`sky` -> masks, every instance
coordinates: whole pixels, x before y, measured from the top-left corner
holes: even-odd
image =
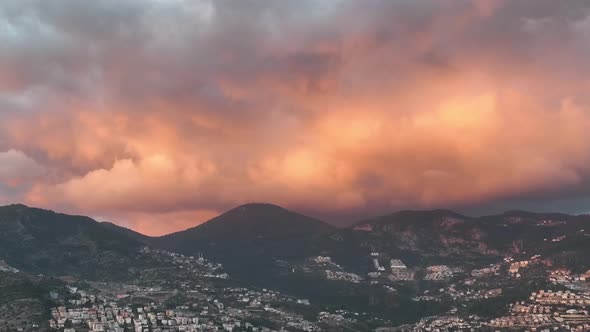
[[[192,227],[239,204],[268,201],[342,226],[358,219],[405,209],[449,208],[472,214],[486,214],[515,208],[583,213],[590,211],[590,2],[586,0],[299,0],[295,1],[247,0],[0,0],[0,204],[19,203],[108,220],[153,236]]]

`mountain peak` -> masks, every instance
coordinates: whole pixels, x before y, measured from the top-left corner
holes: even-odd
[[[188,242],[199,241],[213,241],[217,239],[232,239],[226,241],[248,241],[261,238],[280,238],[285,237],[318,234],[333,230],[334,227],[314,218],[297,213],[276,205],[265,203],[249,203],[234,208],[198,226],[184,231],[171,234],[161,237],[165,239],[183,240]]]
[[[3,205],[5,206],[0,206],[0,209],[13,210],[19,210],[28,209],[32,209],[32,208],[26,205],[19,203],[13,203],[15,204]]]
[[[7,205],[7,207],[20,208],[30,208],[30,207],[24,204],[20,203],[13,203],[15,204],[11,204]]]
[[[268,203],[248,203],[234,208],[214,218],[198,227],[210,227],[214,225],[224,225],[241,228],[247,231],[247,228],[261,228],[291,226],[298,228],[326,228],[330,226],[321,221],[289,210],[280,206]]]
[[[0,222],[5,222],[3,223],[12,222],[12,223],[16,222],[24,216],[33,214],[40,209],[29,207],[23,204],[9,204],[11,205],[0,206]]]
[[[261,203],[255,202],[257,203],[247,203],[236,207],[226,212],[227,213],[240,213],[273,212],[288,211],[288,210],[280,206],[274,204],[268,203]]]

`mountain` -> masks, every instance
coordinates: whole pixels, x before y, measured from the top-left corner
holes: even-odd
[[[161,237],[152,239],[150,243],[155,246],[190,254],[196,254],[200,252],[226,263],[260,263],[272,258],[279,258],[300,257],[314,251],[313,240],[334,230],[334,227],[316,219],[270,204],[253,203],[237,207],[196,227]]]
[[[421,211],[405,210],[356,223],[352,228],[357,231],[365,231],[374,238],[380,239],[383,244],[388,244],[398,248],[425,253],[443,255],[450,255],[456,252],[466,253],[471,252],[484,253],[486,249],[481,240],[484,235],[480,225],[471,217],[465,216],[449,210],[429,210]]]
[[[246,264],[260,265],[269,264],[276,258],[304,257],[316,252],[315,245],[322,236],[336,229],[316,219],[299,214],[271,204],[248,204],[233,209],[197,227],[158,238],[149,237],[120,226],[106,222],[100,223],[88,217],[67,215],[20,205],[0,206],[0,258],[16,268],[30,272],[54,275],[70,275],[93,279],[114,278],[126,278],[152,263],[138,258],[138,253],[145,245],[193,255],[201,252],[224,263],[237,263],[239,270]]]
[[[332,230],[334,227],[327,224],[319,220],[296,213],[276,205],[261,203],[252,203],[239,206],[228,211],[198,226],[179,232],[164,236],[164,238],[180,238],[184,236],[195,237],[200,237],[207,236],[208,238],[221,236],[244,240],[248,241],[257,238],[263,238],[299,235],[304,235]]]
[[[473,219],[473,218],[459,214],[450,210],[438,209],[440,210],[405,210],[386,215],[368,219],[353,224],[352,228],[356,230],[368,230],[376,232],[389,232],[393,231],[398,232],[410,229],[418,230],[421,229],[447,229],[457,225],[461,225]]]
[[[56,275],[69,275],[95,279],[127,277],[143,267],[142,262],[137,259],[137,252],[144,244],[131,237],[103,226],[99,223],[87,217],[66,215],[47,210],[32,208],[19,204],[0,207],[0,259],[4,260],[13,267],[29,272]]]
[[[497,215],[470,217],[449,210],[403,211],[364,220],[345,228],[336,228],[321,221],[271,204],[247,204],[235,208],[196,227],[160,237],[149,237],[111,223],[100,223],[88,217],[67,215],[20,205],[0,206],[0,320],[16,316],[23,321],[46,321],[48,292],[56,282],[90,280],[140,285],[163,287],[174,293],[193,286],[219,287],[224,290],[231,285],[272,289],[312,301],[315,309],[334,308],[371,313],[396,323],[413,322],[420,318],[449,311],[453,306],[466,311],[441,295],[442,302],[414,300],[416,296],[438,294],[447,285],[461,288],[478,287],[507,289],[506,294],[474,305],[503,309],[515,300],[514,292],[528,296],[531,291],[545,288],[547,272],[557,267],[564,267],[578,273],[586,272],[590,265],[590,216],[512,211]],[[501,265],[500,276],[483,276],[476,285],[466,286],[459,280],[472,281],[472,270],[490,266]],[[503,261],[508,255],[519,261],[529,260],[536,262],[522,272],[522,279],[508,274],[510,264]],[[454,272],[443,280],[426,279],[433,265],[448,265]],[[410,280],[396,279],[401,275],[390,268],[390,261],[401,259],[411,274]],[[229,272],[229,279],[211,277]],[[181,256],[196,256],[201,252],[207,260]],[[56,276],[66,276],[74,278],[52,278]]]
[[[588,237],[582,237],[584,227],[590,228],[590,217],[553,213],[538,213],[522,211],[508,211],[502,214],[477,217],[466,216],[450,210],[406,210],[361,221],[348,228],[336,228],[320,221],[271,204],[247,204],[235,208],[194,228],[157,238],[151,238],[112,224],[104,225],[143,243],[156,247],[192,255],[200,253],[224,264],[235,274],[250,273],[254,270],[269,271],[276,267],[276,261],[300,261],[308,257],[320,255],[331,256],[346,268],[363,273],[370,267],[370,252],[380,252],[389,258],[400,258],[412,265],[421,265],[439,262],[451,263],[466,259],[487,261],[508,255],[545,252],[562,255],[576,250],[557,251],[558,246],[578,247],[588,242]],[[568,256],[568,260],[580,261],[577,252],[574,258]],[[561,239],[559,244],[553,239]]]
[[[590,247],[590,237],[584,229],[590,230],[590,217],[561,214],[512,211],[501,214],[481,217],[469,217],[449,210],[403,211],[361,221],[348,228],[336,228],[319,220],[270,204],[247,204],[235,208],[196,227],[160,237],[149,237],[111,223],[99,223],[87,217],[67,215],[20,205],[0,206],[0,259],[17,268],[28,272],[56,275],[71,275],[97,279],[108,278],[129,278],[146,267],[160,264],[138,256],[140,249],[146,246],[192,255],[200,253],[213,260],[224,264],[230,273],[238,276],[272,271],[284,261],[300,262],[312,256],[330,256],[345,268],[360,273],[366,273],[370,266],[369,254],[380,251],[384,258],[400,258],[411,265],[423,265],[435,262],[487,259],[494,259],[508,255],[545,253],[573,265],[590,263],[578,249]]]
[[[464,259],[465,257],[480,258],[530,253],[557,253],[556,247],[571,243],[586,243],[590,241],[584,230],[590,228],[590,216],[576,216],[558,213],[538,213],[522,211],[508,211],[502,214],[477,217],[468,217],[449,210],[430,210],[428,211],[402,211],[387,215],[362,221],[353,225],[352,229],[366,234],[373,247],[388,251],[401,249],[417,254],[422,258],[427,257]]]

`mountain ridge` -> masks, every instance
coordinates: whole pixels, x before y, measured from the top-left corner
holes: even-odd
[[[20,204],[0,207],[0,257],[14,267],[34,273],[65,275],[72,275],[101,278],[110,276],[105,271],[106,267],[120,271],[122,275],[128,272],[127,266],[133,266],[132,262],[138,250],[143,244],[121,233],[111,231],[90,217],[82,216],[74,216],[43,209],[33,208]]]
[[[351,270],[366,269],[369,255],[374,252],[381,252],[387,257],[398,257],[418,265],[433,262],[458,260],[467,257],[475,259],[489,259],[531,252],[543,252],[550,249],[553,254],[564,254],[555,248],[576,248],[589,242],[586,230],[590,224],[590,216],[573,216],[562,214],[545,214],[527,213],[525,220],[512,213],[481,217],[468,217],[449,210],[401,211],[361,222],[362,227],[337,228],[318,220],[275,205],[255,203],[238,206],[199,226],[160,237],[149,237],[112,223],[104,222],[100,223],[88,217],[67,215],[21,205],[0,206],[0,258],[17,268],[37,273],[65,274],[85,276],[98,279],[119,277],[108,271],[116,271],[118,275],[127,276],[135,275],[154,262],[137,260],[145,246],[195,257],[201,253],[226,267],[229,273],[254,279],[265,273],[270,276],[279,269],[282,261],[302,261],[319,256],[329,256]],[[584,256],[576,252],[572,259],[585,262]]]
[[[282,216],[289,215],[298,215],[302,221],[303,220],[310,222],[314,222],[321,227],[328,227],[336,228],[336,227],[316,218],[310,217],[305,215],[288,209],[281,206],[269,203],[247,203],[233,208],[196,226],[185,229],[160,236],[156,236],[151,238],[162,238],[185,232],[192,232],[197,229],[204,227],[210,227],[212,223],[214,224],[234,222],[239,222],[239,215],[244,213],[251,215],[246,217],[266,217],[261,215],[264,213],[272,213],[281,214]]]
[[[418,217],[444,217],[442,216],[456,217],[460,219],[476,221],[504,217],[541,217],[539,216],[570,218],[581,218],[590,216],[589,214],[573,214],[558,212],[538,212],[522,210],[509,210],[495,214],[487,214],[476,216],[470,216],[448,209],[408,209],[395,211],[391,213],[368,217],[354,222],[348,226],[337,226],[317,218],[308,216],[272,203],[248,203],[237,206],[229,210],[198,225],[166,234],[157,236],[150,236],[110,221],[98,221],[90,217],[82,215],[57,212],[53,210],[35,207],[20,203],[15,203],[0,206],[0,210],[8,208],[17,209],[27,209],[51,212],[63,216],[83,218],[100,224],[104,227],[127,233],[132,236],[137,238],[158,239],[176,234],[194,230],[213,222],[217,223],[221,217],[229,213],[233,213],[245,209],[261,207],[277,211],[282,211],[299,215],[323,224],[335,230],[340,229],[352,229],[358,226],[371,222],[381,222],[389,218],[407,218],[414,219]]]

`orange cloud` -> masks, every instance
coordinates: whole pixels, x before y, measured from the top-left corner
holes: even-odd
[[[404,208],[485,206],[516,198],[543,205],[539,193],[552,197],[575,194],[579,198],[589,195],[590,151],[589,47],[588,42],[590,6],[582,0],[567,5],[553,1],[411,1],[381,2],[331,1],[324,4],[292,2],[269,6],[252,2],[266,11],[212,1],[196,7],[186,3],[154,2],[150,11],[129,1],[127,11],[110,10],[108,2],[102,6],[67,6],[67,0],[61,0],[62,12],[21,6],[21,20],[5,19],[24,38],[3,49],[0,66],[0,105],[10,111],[0,114],[0,149],[20,152],[44,170],[44,176],[20,183],[17,175],[4,176],[4,183],[19,190],[0,188],[0,196],[80,213],[119,217],[143,232],[157,234],[190,226],[215,213],[244,202],[267,201],[333,218]],[[52,54],[34,52],[41,43],[41,38]],[[34,17],[45,30],[27,24]],[[3,29],[0,41],[10,41]]]
[[[218,211],[204,210],[198,210],[194,211],[177,211],[166,213],[142,213],[144,212],[130,213],[114,214],[108,217],[97,217],[98,220],[115,220],[117,223],[141,233],[145,235],[154,236],[160,236],[197,226],[200,224],[209,220],[220,214]]]
[[[21,151],[15,150],[10,150],[5,152],[0,152],[0,184],[3,183],[13,187],[18,186],[19,183],[37,178],[42,175],[44,171],[43,167]]]

